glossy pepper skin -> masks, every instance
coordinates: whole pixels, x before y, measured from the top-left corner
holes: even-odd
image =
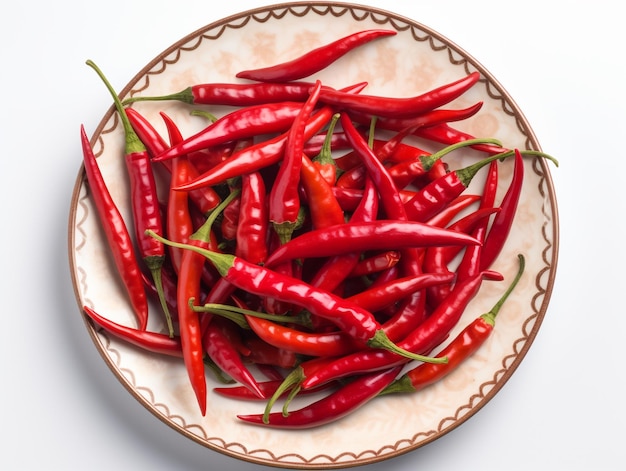
[[[146,330],[148,319],[148,304],[142,276],[133,242],[125,222],[110,193],[99,168],[88,137],[82,124],[80,129],[85,173],[90,186],[91,193],[104,233],[118,272],[122,280],[138,322],[140,330]]]
[[[367,403],[378,395],[387,385],[391,383],[399,372],[401,368],[390,368],[388,370],[358,377],[327,396],[298,410],[290,411],[287,415],[279,412],[271,413],[266,416],[262,414],[238,415],[239,420],[269,427],[292,429],[303,429],[315,427],[337,421]]]
[[[325,68],[349,52],[362,45],[381,37],[396,35],[394,30],[373,29],[360,31],[323,45],[289,61],[264,68],[239,71],[235,77],[263,82],[286,82],[305,78]]]

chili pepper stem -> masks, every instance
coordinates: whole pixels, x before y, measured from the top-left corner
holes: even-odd
[[[430,155],[425,155],[420,158],[425,170],[430,170],[435,163],[437,161],[441,159],[446,155],[460,148],[470,146],[482,144],[493,144],[501,147],[501,143],[498,139],[486,138],[484,139],[479,138],[475,139],[471,139],[459,142],[448,146]]]
[[[390,340],[384,330],[380,329],[375,334],[367,343],[371,348],[381,348],[390,351],[406,358],[422,362],[438,364],[447,363],[447,358],[445,357],[438,358],[421,355],[413,353],[398,346]]]
[[[263,422],[268,425],[269,421],[269,415],[275,403],[285,392],[294,387],[299,391],[299,385],[304,378],[304,374],[301,368],[299,367],[292,370],[286,377],[266,403],[263,415]]]
[[[126,105],[142,101],[169,101],[171,100],[180,101],[187,104],[194,104],[194,98],[191,87],[187,87],[187,88],[179,92],[167,95],[161,96],[137,96],[128,98],[122,101],[122,105]]]
[[[152,276],[161,307],[164,313],[168,331],[170,338],[175,336],[172,318],[165,296],[162,279],[162,268],[164,263],[165,257],[159,256],[153,257],[145,257],[144,260]]]
[[[506,291],[505,291],[501,297],[488,313],[486,313],[481,316],[485,321],[487,323],[491,325],[495,325],[495,320],[498,313],[502,306],[505,302],[518,283],[524,271],[525,267],[525,259],[522,254],[518,254],[519,266],[518,272]]]
[[[515,154],[515,150],[510,150],[502,153],[493,155],[461,169],[456,170],[459,180],[467,187],[472,179],[481,168],[496,160],[503,160]],[[553,157],[540,151],[526,150],[518,150],[524,156],[533,156],[545,158],[553,162],[558,168],[558,161]]]

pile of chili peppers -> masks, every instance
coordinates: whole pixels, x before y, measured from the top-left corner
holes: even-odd
[[[289,62],[236,74],[240,81],[192,85],[183,91],[160,97],[134,96],[122,102],[97,66],[89,61],[111,93],[126,137],[125,158],[131,192],[132,228],[128,228],[106,186],[85,130],[81,127],[85,174],[108,244],[137,321],[135,325],[121,325],[86,305],[83,309],[93,323],[114,336],[147,351],[182,358],[202,416],[208,407],[207,370],[226,385],[212,391],[234,399],[266,401],[264,413],[238,416],[244,422],[283,428],[309,428],[337,420],[378,396],[421,389],[451,372],[486,341],[494,326],[496,313],[523,273],[524,257],[519,255],[519,271],[491,312],[479,317],[454,338],[448,339],[483,283],[505,278],[491,269],[511,231],[524,180],[524,158],[553,158],[540,152],[508,149],[495,139],[476,138],[456,129],[453,124],[479,112],[482,103],[461,110],[447,106],[479,81],[477,72],[415,97],[398,98],[364,94],[365,82],[339,90],[321,81],[302,81],[359,47],[395,34],[389,30],[366,30],[338,39]],[[210,121],[204,129],[186,138],[171,116],[160,113],[168,134],[165,138],[131,103],[147,100],[179,100]],[[504,196],[497,201],[498,168],[505,159],[513,159],[514,172]],[[485,156],[464,168],[450,168],[445,156],[471,150]],[[322,392],[324,397],[292,412],[289,407],[294,396]],[[485,174],[481,191],[466,191],[479,171]],[[221,117],[212,116],[207,108],[214,104],[233,108]],[[164,331],[149,330],[150,315],[164,319]],[[270,412],[277,400],[284,400],[283,412]],[[159,198],[157,187],[167,184],[166,201]],[[158,313],[149,312],[151,296],[158,300]],[[156,177],[156,169],[168,176],[166,183]],[[437,150],[427,151],[417,146],[421,142]]]

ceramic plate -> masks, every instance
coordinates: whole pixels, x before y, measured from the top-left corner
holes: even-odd
[[[471,417],[497,393],[521,362],[536,335],[545,314],[554,282],[558,250],[558,222],[556,201],[547,161],[526,158],[526,181],[512,235],[494,267],[510,280],[517,268],[516,255],[520,252],[526,256],[527,269],[520,283],[500,313],[494,334],[479,352],[443,381],[417,394],[389,396],[376,399],[352,415],[332,425],[298,432],[261,428],[238,423],[235,414],[262,412],[262,403],[241,403],[209,393],[207,415],[201,417],[181,361],[144,353],[101,332],[86,320],[87,331],[115,376],[140,403],[169,426],[206,448],[257,464],[296,468],[340,468],[378,462],[416,449],[439,438]],[[388,28],[397,31],[397,35],[377,41],[350,54],[316,76],[336,88],[367,80],[367,93],[394,96],[411,96],[479,70],[480,83],[450,106],[466,107],[482,99],[484,106],[476,116],[456,126],[476,136],[499,138],[506,146],[540,150],[540,146],[522,112],[496,79],[467,53],[442,35],[414,20],[372,8],[347,4],[308,2],[304,4],[280,4],[241,13],[211,24],[180,40],[139,71],[120,96],[169,94],[196,83],[234,81],[236,72],[287,60],[338,37],[367,28]],[[113,270],[81,167],[72,198],[69,225],[69,254],[78,306],[88,305],[118,322],[133,325],[134,319]],[[109,187],[125,218],[130,221],[129,197],[123,158],[123,130],[113,111],[108,109],[91,139]],[[142,103],[133,105],[167,137],[158,113],[164,111],[176,120],[186,136],[200,129],[204,121],[189,115],[189,107],[173,102]],[[488,282],[467,309],[462,325],[489,309],[505,288],[502,283]],[[504,192],[512,171],[512,161],[502,165],[500,194]],[[163,330],[157,319],[152,319],[150,329]],[[209,388],[217,385],[208,374]]]

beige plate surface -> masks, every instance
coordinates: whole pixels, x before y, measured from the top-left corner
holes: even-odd
[[[434,440],[466,421],[493,397],[519,365],[536,335],[545,314],[554,281],[558,250],[558,221],[556,199],[546,162],[527,158],[524,193],[511,237],[494,267],[510,279],[516,269],[516,253],[524,253],[528,265],[523,279],[499,316],[495,332],[483,348],[451,376],[418,394],[380,398],[336,424],[301,432],[289,432],[243,425],[234,416],[238,413],[256,413],[262,411],[260,403],[241,403],[209,393],[207,416],[199,414],[182,362],[144,353],[94,329],[89,321],[86,327],[100,353],[117,378],[140,403],[168,425],[205,447],[243,460],[280,467],[303,468],[341,468],[380,461],[417,448]],[[145,66],[121,92],[121,96],[169,94],[196,83],[233,81],[237,71],[284,61],[348,33],[369,28],[391,28],[398,33],[354,52],[316,76],[336,88],[368,80],[367,93],[400,96],[417,94],[478,69],[482,80],[467,94],[450,106],[466,107],[482,99],[484,108],[473,118],[456,126],[476,136],[499,138],[508,147],[539,149],[539,145],[521,111],[495,78],[462,49],[424,25],[392,13],[349,4],[309,3],[274,5],[225,18],[188,35]],[[72,200],[69,224],[69,254],[78,306],[87,305],[121,323],[135,323],[112,266],[81,167]],[[113,196],[129,222],[128,188],[123,160],[123,131],[112,109],[105,114],[91,141]],[[163,110],[175,120],[187,136],[204,124],[201,118],[189,116],[189,107],[172,101],[134,105],[167,137],[158,113]],[[462,325],[489,309],[505,287],[502,283],[488,282],[467,310]],[[510,162],[502,165],[500,194],[505,191],[511,172]],[[159,330],[164,327],[154,315],[149,328]],[[210,387],[218,385],[207,375]]]

